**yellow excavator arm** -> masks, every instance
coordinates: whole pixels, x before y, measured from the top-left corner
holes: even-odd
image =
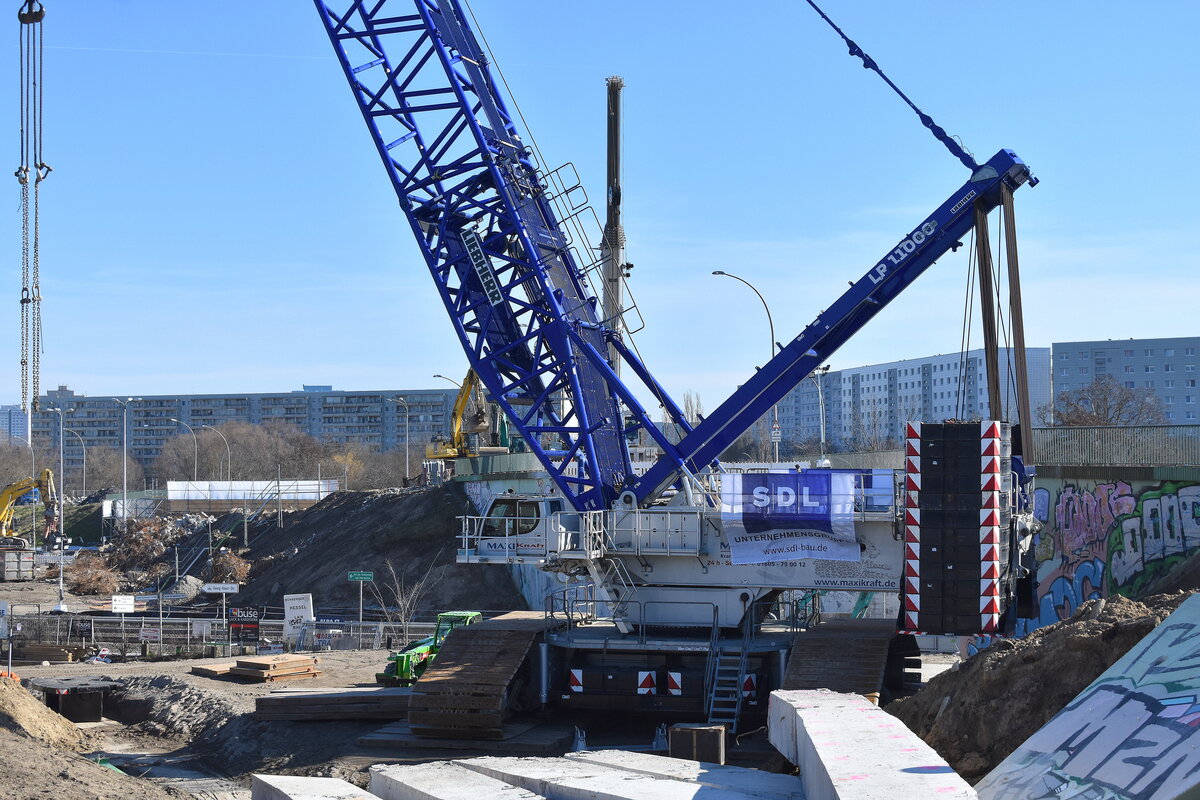
[[[451,441],[435,441],[427,446],[426,453],[427,458],[453,458],[474,455],[470,450],[467,433],[464,424],[466,413],[473,395],[481,392],[481,382],[472,368],[465,377],[456,398],[452,411]],[[482,405],[482,396],[476,403]]]
[[[19,480],[0,490],[0,538],[14,540],[9,543],[0,543],[0,546],[15,544],[19,540],[13,527],[13,523],[16,501],[33,489],[38,489],[45,509],[44,516],[46,523],[45,531],[48,535],[57,528],[57,495],[51,469],[44,469],[37,477]]]

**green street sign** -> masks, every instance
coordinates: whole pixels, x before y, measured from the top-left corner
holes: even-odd
[[[348,581],[357,582],[372,582],[374,579],[374,575],[372,571],[353,571],[348,573]]]

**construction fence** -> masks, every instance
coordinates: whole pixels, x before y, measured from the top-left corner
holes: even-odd
[[[285,641],[283,619],[261,619],[252,630],[232,619],[170,616],[164,608],[164,616],[143,615],[95,616],[76,614],[43,614],[11,615],[9,621],[12,646],[18,660],[24,645],[51,645],[96,651],[107,649],[113,658],[157,656],[186,657],[209,657],[260,651],[267,652],[375,649],[397,649],[432,634],[433,622],[411,622],[407,624],[372,621],[313,622],[304,625],[295,641]]]

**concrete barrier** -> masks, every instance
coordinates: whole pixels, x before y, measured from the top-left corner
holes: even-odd
[[[375,765],[370,768],[370,790],[382,800],[493,800],[544,800],[543,796],[449,762],[431,762],[417,765]]]
[[[343,780],[332,778],[252,774],[251,800],[380,800],[376,796]]]
[[[476,772],[556,800],[699,800],[718,796],[723,800],[761,800],[761,797],[723,789],[718,795],[712,787],[666,778],[658,778],[575,759],[557,758],[521,758],[483,757],[452,762]]]
[[[992,771],[976,787],[983,800],[1013,800],[1042,797],[1085,797],[1089,800],[1159,800],[1200,797],[1200,596],[1192,596]],[[1013,687],[1017,690],[1036,691],[1036,687]]]
[[[978,795],[937,753],[898,720],[860,696],[820,690],[772,691],[768,711],[769,742],[800,770],[800,775],[808,800],[927,800],[932,797],[949,800],[971,800]]]
[[[698,761],[666,757],[644,753],[610,750],[567,753],[564,758],[597,764],[637,774],[698,784],[717,790],[739,792],[746,795],[774,800],[806,800],[801,780],[794,776],[771,773],[758,770]]]

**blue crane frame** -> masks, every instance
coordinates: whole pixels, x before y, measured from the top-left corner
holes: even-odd
[[[471,365],[563,493],[578,510],[608,508],[633,477],[625,437],[642,428],[670,455],[675,449],[609,364],[606,344],[613,336],[609,324],[597,316],[597,299],[550,203],[546,182],[516,129],[458,0],[377,0],[333,3],[314,1]],[[621,347],[622,357],[675,423],[690,431],[678,407],[631,352]]]
[[[472,367],[576,510],[607,508],[622,490],[632,490],[640,504],[648,503],[685,474],[703,470],[771,408],[970,231],[976,204],[988,212],[1001,203],[1001,189],[1037,184],[1024,163],[1009,150],[999,151],[941,206],[693,430],[662,386],[597,313],[597,301],[549,200],[546,183],[514,125],[458,0],[341,0],[336,13],[328,0],[314,0],[368,127]],[[678,443],[670,442],[608,362],[607,342],[685,435]],[[665,453],[640,479],[632,473],[625,436],[644,429]],[[388,56],[385,42],[403,56],[396,62]],[[392,12],[404,4],[412,13]]]

